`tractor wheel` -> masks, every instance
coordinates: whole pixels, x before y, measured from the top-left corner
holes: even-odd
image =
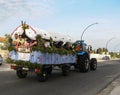
[[[68,65],[63,65],[61,69],[62,69],[62,74],[63,76],[67,76],[70,70],[70,66]]]
[[[27,71],[21,70],[17,70],[16,73],[19,78],[25,78],[27,75]]]
[[[86,55],[82,55],[84,56],[80,56],[79,61],[79,65],[78,63],[79,67],[79,71],[82,72],[88,72],[89,70],[89,57]]]
[[[47,72],[45,71],[41,72],[43,73],[37,74],[37,77],[38,81],[43,82],[45,82],[47,80],[48,76]]]
[[[97,62],[96,58],[92,58],[90,61],[90,69],[92,70],[96,70],[97,68]]]
[[[53,69],[51,65],[48,69],[47,67],[47,73],[50,75],[52,73],[52,69]]]

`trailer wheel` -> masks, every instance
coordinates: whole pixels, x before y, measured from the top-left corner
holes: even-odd
[[[63,65],[62,68],[62,74],[63,76],[67,76],[70,70],[70,66],[68,65]]]
[[[37,74],[37,77],[38,81],[43,82],[47,80],[48,76],[47,72],[45,71],[41,72],[43,73]]]
[[[25,78],[27,75],[27,71],[21,70],[17,70],[16,73],[19,78]]]
[[[96,70],[97,68],[97,62],[96,58],[92,58],[90,61],[90,69],[92,70]]]
[[[47,73],[50,75],[52,72],[52,67],[51,65],[48,69],[47,67]]]
[[[78,66],[79,64],[78,68],[80,72],[88,72],[89,70],[89,57],[86,55],[81,56],[79,59],[79,61]]]

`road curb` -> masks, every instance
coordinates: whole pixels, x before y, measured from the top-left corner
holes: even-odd
[[[118,75],[110,82],[96,95],[120,95],[116,93],[120,93],[120,89],[119,91],[120,87],[120,74]],[[118,88],[119,88],[119,89],[118,90]]]

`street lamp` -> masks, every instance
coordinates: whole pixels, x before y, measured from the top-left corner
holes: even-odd
[[[110,39],[109,39],[106,44],[106,49],[107,51],[108,44],[109,44],[111,40],[115,39],[115,37],[114,37]]]
[[[114,46],[114,53],[118,47],[119,45],[120,47],[120,43]]]
[[[81,40],[82,42],[82,38],[85,31],[90,27],[96,24],[99,24],[97,22],[95,23],[93,23],[86,27],[83,31],[81,36]]]

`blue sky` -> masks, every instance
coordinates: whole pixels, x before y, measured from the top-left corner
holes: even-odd
[[[120,0],[0,0],[0,13],[1,11],[0,18],[0,24],[1,28],[0,31],[0,35],[3,36],[12,32],[15,28],[21,24],[21,20],[26,21],[26,23],[37,28],[45,29],[46,30],[52,32],[50,31],[58,32],[62,34],[66,34],[72,36],[75,40],[80,39],[82,33],[85,28],[89,25],[93,23],[98,22],[99,24],[94,25],[88,28],[85,32],[83,36],[83,38],[87,43],[92,45],[95,49],[99,47],[105,47],[108,40],[114,37],[116,38],[112,40],[108,43],[108,47],[109,51],[120,51],[120,38],[119,34],[120,30],[120,8],[119,3],[120,5]]]

